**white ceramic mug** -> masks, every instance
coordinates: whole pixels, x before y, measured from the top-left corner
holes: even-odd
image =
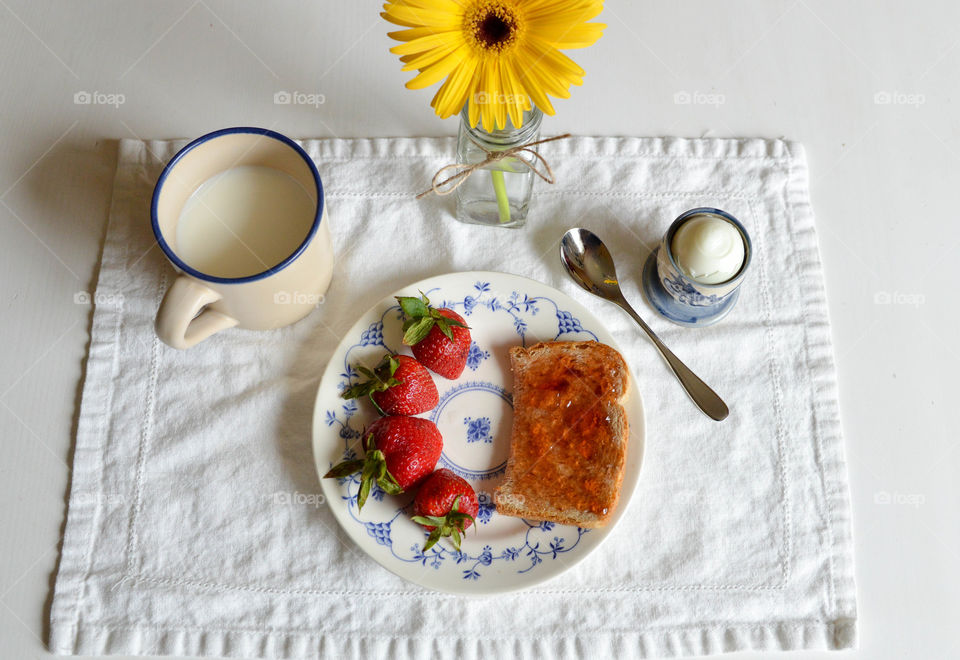
[[[157,314],[156,331],[160,339],[174,348],[189,348],[217,332],[234,326],[257,330],[272,329],[290,324],[304,317],[320,303],[332,276],[333,252],[321,179],[314,163],[299,145],[281,134],[262,128],[238,127],[219,130],[194,140],[175,155],[162,172],[154,190],[151,209],[152,228],[158,244],[179,274],[166,293]],[[240,166],[265,166],[282,172],[295,180],[314,202],[315,212],[309,230],[295,249],[278,263],[266,264],[264,271],[241,277],[220,277],[195,268],[178,254],[177,229],[186,202],[201,185],[219,173]]]

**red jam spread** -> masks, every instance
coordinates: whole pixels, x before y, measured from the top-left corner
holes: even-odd
[[[559,509],[587,511],[603,517],[617,499],[624,451],[610,415],[623,393],[622,370],[611,368],[609,359],[576,359],[571,355],[548,355],[530,360],[520,377],[514,403],[516,411],[526,411],[514,418],[513,475],[516,492],[527,492]]]

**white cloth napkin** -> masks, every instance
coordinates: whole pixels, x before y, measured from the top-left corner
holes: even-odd
[[[63,654],[138,654],[286,658],[357,654],[396,658],[429,658],[448,650],[460,657],[653,657],[758,649],[845,649],[856,645],[856,609],[848,494],[830,330],[803,150],[795,143],[765,140],[574,138],[543,147],[560,181],[552,187],[538,181],[528,227],[517,231],[464,225],[452,219],[453,197],[413,200],[455,152],[452,139],[305,140],[324,181],[337,259],[333,283],[321,308],[293,327],[270,332],[229,330],[186,352],[171,350],[157,341],[152,328],[158,304],[173,275],[149,230],[149,197],[160,169],[184,142],[122,142],[100,275],[75,456],[67,524],[52,610],[51,650]],[[637,378],[647,413],[646,451],[641,479],[623,520],[602,546],[568,573],[528,591],[500,596],[467,598],[427,591],[388,572],[354,546],[319,499],[310,435],[313,402],[321,373],[335,345],[361,312],[398,287],[432,275],[464,270],[500,270],[535,278],[573,295],[607,323]],[[716,206],[735,214],[751,232],[756,256],[734,313],[715,327],[687,330],[657,318],[637,288],[644,258],[677,214],[695,206]],[[562,272],[557,247],[562,232],[574,225],[589,227],[611,246],[628,297],[674,350],[732,404],[729,420],[715,424],[695,409],[650,344],[624,313],[578,289]]]

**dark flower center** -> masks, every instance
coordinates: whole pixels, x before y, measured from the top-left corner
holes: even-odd
[[[513,32],[513,27],[512,22],[502,16],[494,14],[489,14],[480,21],[476,32],[478,40],[486,46],[491,47],[501,44],[509,40]]]
[[[468,16],[468,25],[474,41],[477,45],[486,50],[501,51],[516,40],[518,28],[517,19],[509,7],[499,3],[490,3],[477,8],[472,16]]]

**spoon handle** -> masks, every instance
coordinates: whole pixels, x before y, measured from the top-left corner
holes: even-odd
[[[725,419],[729,413],[729,409],[723,400],[703,381],[678,358],[659,338],[651,328],[646,324],[625,299],[621,299],[616,303],[629,314],[646,333],[657,348],[695,404],[708,416],[717,421]]]

